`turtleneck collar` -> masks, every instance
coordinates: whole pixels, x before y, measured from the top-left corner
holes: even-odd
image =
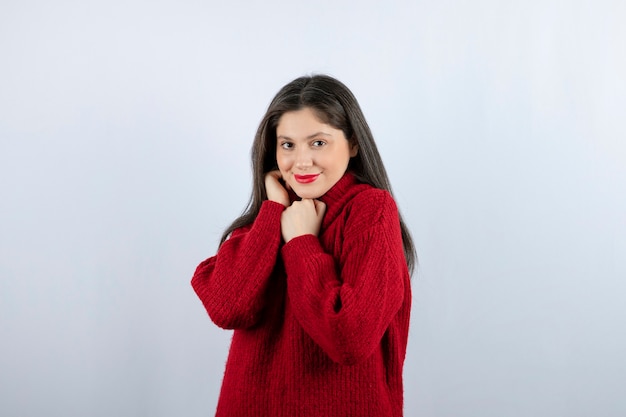
[[[358,191],[358,187],[353,186],[358,183],[354,175],[352,172],[346,172],[342,178],[326,193],[318,199],[326,204],[326,212],[322,224],[322,229],[324,229],[333,222],[343,209],[345,205],[354,195]]]
[[[357,182],[355,177],[352,173],[347,171],[341,179],[329,190],[322,196],[319,199],[327,205],[327,209],[332,207],[339,202],[345,197],[348,190],[353,185]]]

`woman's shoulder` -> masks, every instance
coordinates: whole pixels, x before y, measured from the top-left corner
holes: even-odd
[[[355,194],[352,200],[353,204],[361,205],[367,203],[366,205],[371,205],[375,204],[384,206],[387,205],[395,206],[395,202],[392,196],[389,191],[382,189],[377,188],[372,186],[368,184],[359,184],[356,186],[360,189]]]
[[[352,223],[358,223],[359,226],[366,225],[372,225],[382,221],[386,222],[393,218],[394,222],[398,217],[398,211],[396,203],[393,197],[389,191],[377,188],[367,184],[357,184],[358,190],[351,199],[348,205],[348,216],[347,220]]]

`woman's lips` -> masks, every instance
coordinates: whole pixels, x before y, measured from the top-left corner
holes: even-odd
[[[312,174],[302,175],[294,174],[295,180],[299,183],[300,183],[304,184],[313,182],[318,178],[320,174]]]

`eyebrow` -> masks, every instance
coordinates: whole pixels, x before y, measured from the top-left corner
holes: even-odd
[[[319,136],[332,136],[331,134],[320,131],[321,132],[317,132],[306,137],[306,140],[309,140]],[[293,140],[293,139],[287,136],[283,135],[280,135],[276,137],[279,139]]]

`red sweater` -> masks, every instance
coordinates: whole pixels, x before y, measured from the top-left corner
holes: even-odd
[[[357,182],[352,174],[347,174],[321,198],[328,207],[318,236],[306,235],[296,237],[286,244],[281,241],[280,221],[283,205],[270,201],[264,201],[254,223],[235,231],[220,247],[218,253],[198,266],[191,283],[213,321],[220,327],[234,331],[217,409],[216,416],[239,417],[334,417],[402,416],[403,410],[402,372],[407,343],[411,298],[409,275],[405,262],[397,206],[389,193]]]

